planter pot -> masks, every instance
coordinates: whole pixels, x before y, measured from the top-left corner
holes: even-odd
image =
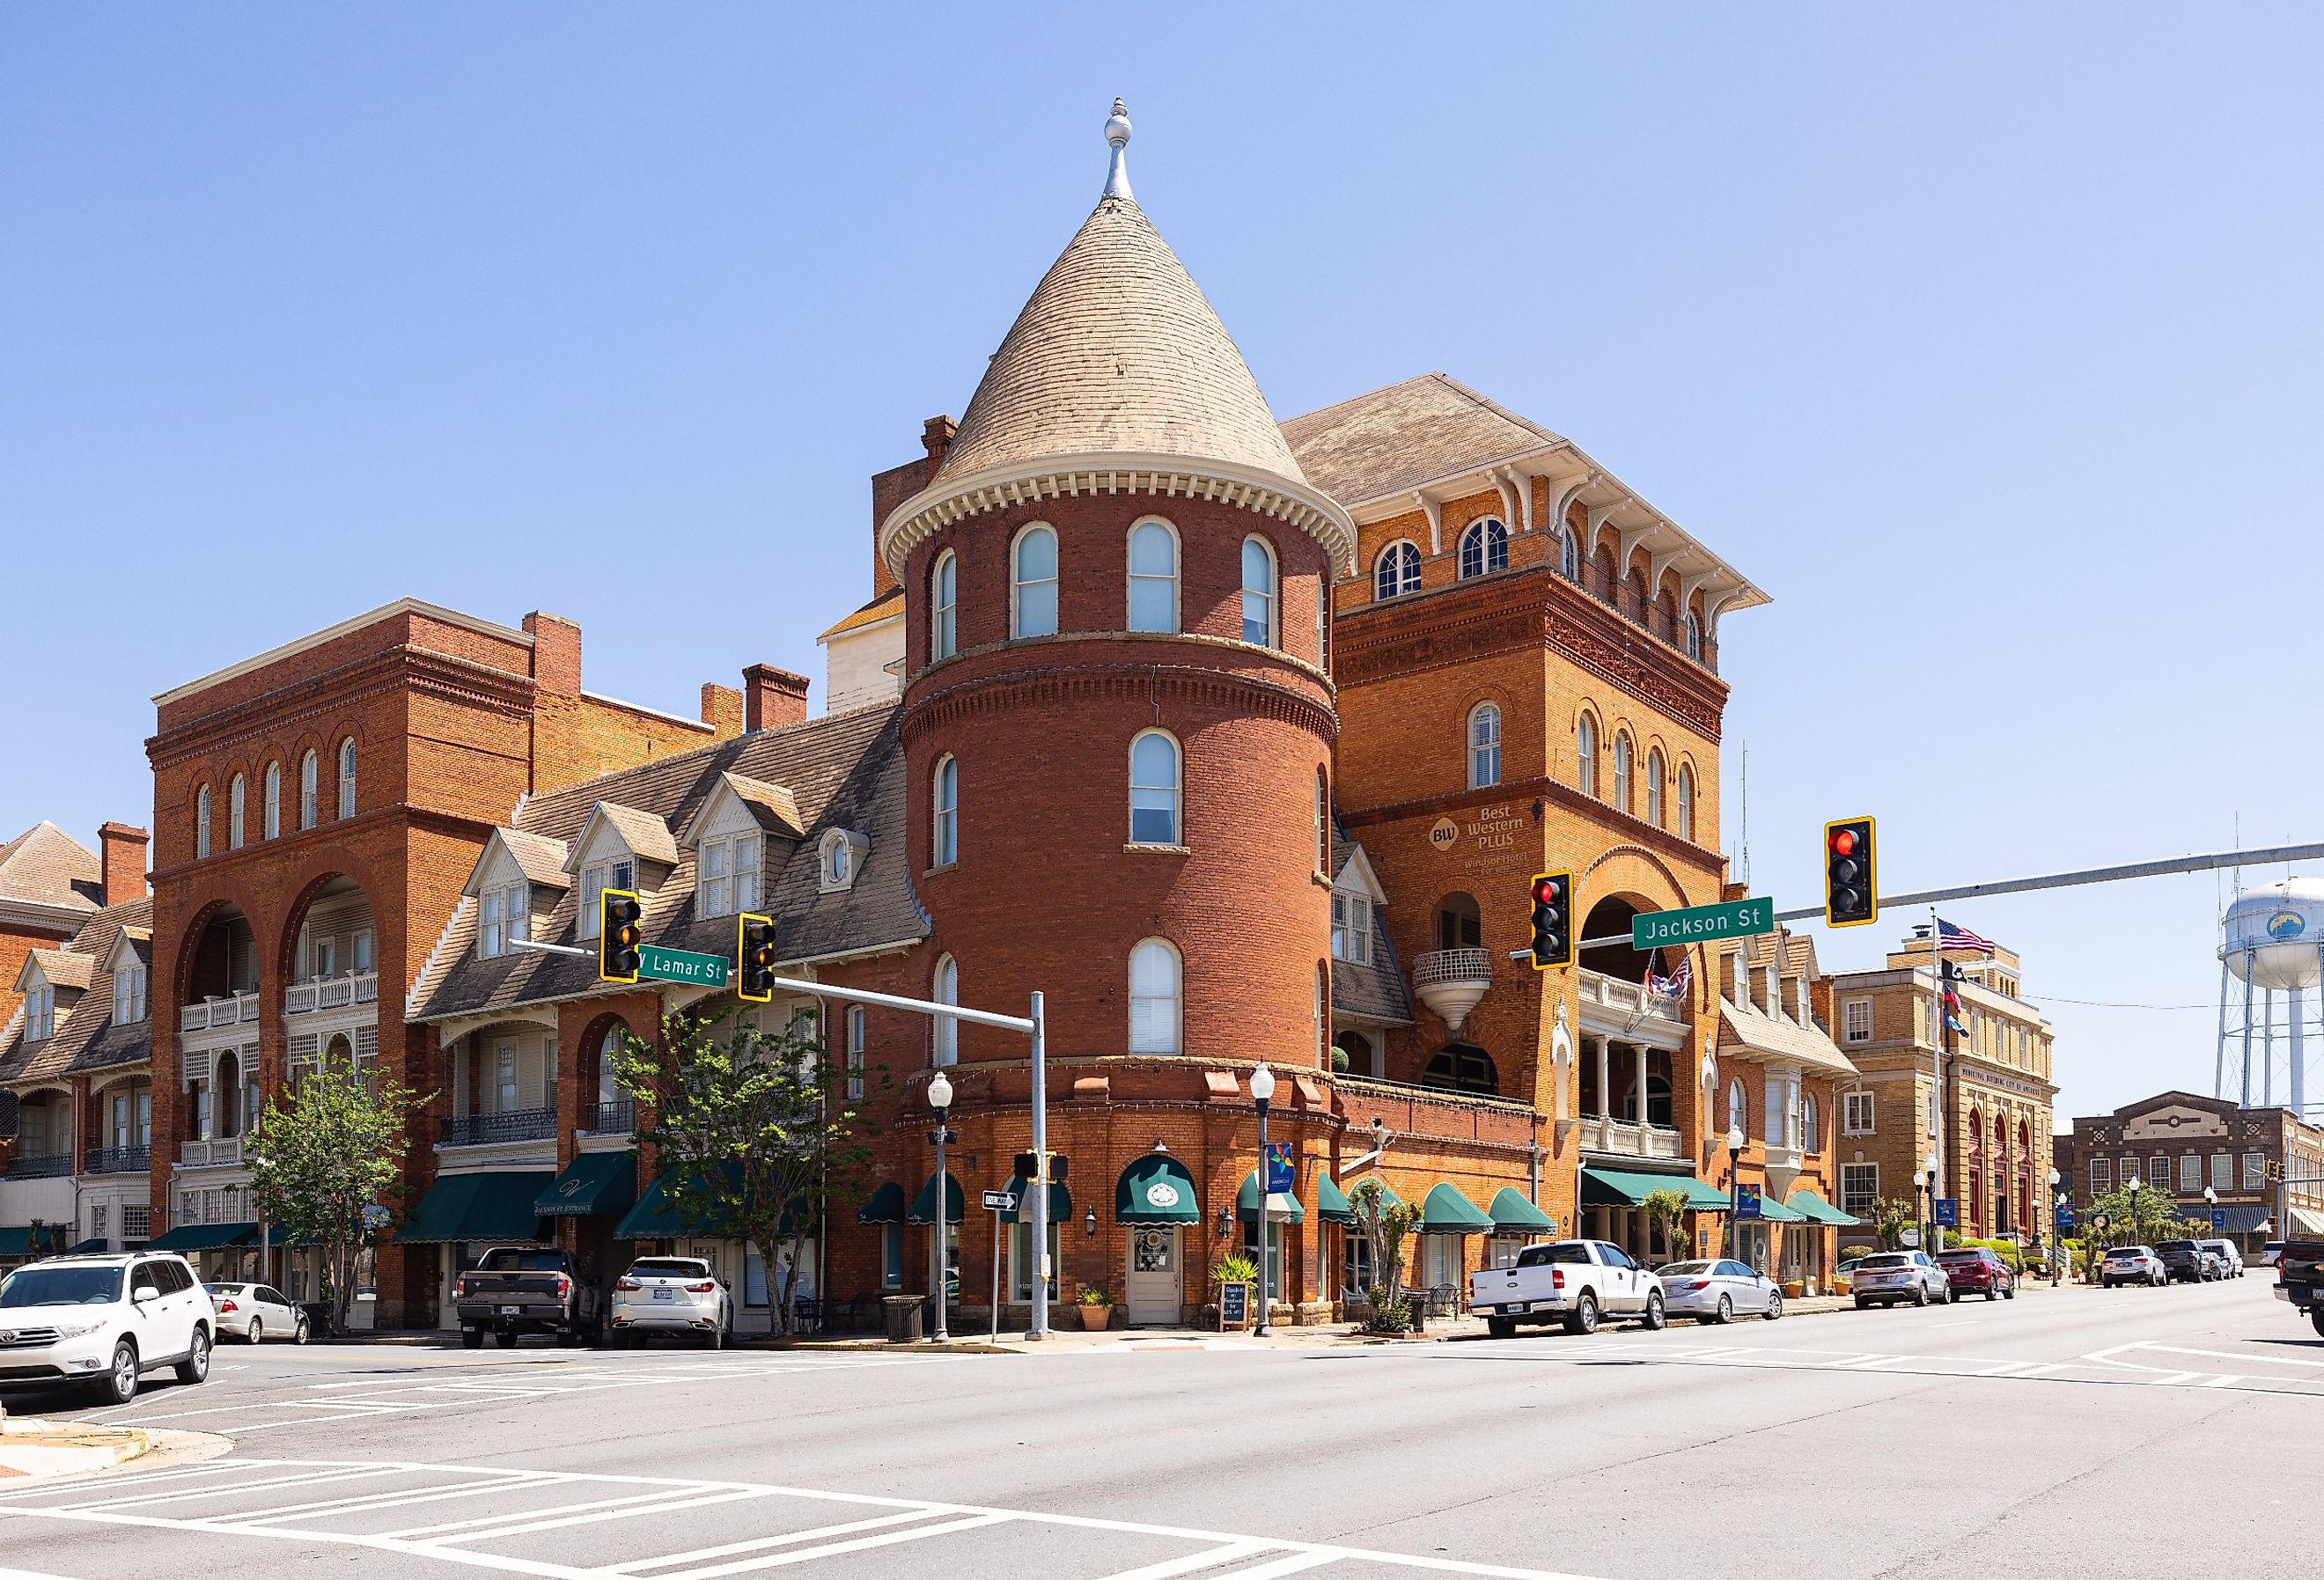
[[[1111,1307],[1108,1305],[1095,1305],[1084,1304],[1078,1307],[1084,1331],[1098,1332],[1106,1330],[1111,1315]]]

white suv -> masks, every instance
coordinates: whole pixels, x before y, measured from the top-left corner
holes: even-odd
[[[88,1382],[110,1404],[127,1403],[135,1396],[141,1374],[171,1365],[180,1382],[197,1385],[208,1377],[216,1319],[211,1299],[184,1259],[175,1254],[134,1252],[58,1257],[20,1267],[0,1281],[0,1381]]]

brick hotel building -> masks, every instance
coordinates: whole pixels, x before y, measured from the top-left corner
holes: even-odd
[[[1584,938],[1625,934],[1632,914],[1731,895],[1719,840],[1721,624],[1764,596],[1572,442],[1436,374],[1277,424],[1225,328],[1130,192],[1118,113],[1105,193],[1010,327],[958,422],[928,420],[916,457],[874,477],[870,600],[824,633],[826,713],[807,717],[806,680],[758,665],[679,718],[583,690],[577,629],[538,614],[517,629],[406,601],[259,656],[157,698],[147,1187],[153,1242],[243,1263],[259,1252],[241,1152],[252,1115],[289,1072],[337,1049],[434,1094],[359,1318],[391,1326],[443,1323],[449,1277],[487,1243],[554,1238],[607,1280],[635,1250],[685,1239],[631,1152],[632,1113],[608,1077],[606,1046],[705,990],[599,983],[587,963],[512,947],[515,938],[586,944],[603,888],[639,890],[650,941],[724,952],[742,910],[772,913],[789,975],[1012,1012],[1047,994],[1052,1140],[1072,1166],[1051,1204],[1058,1294],[1102,1286],[1128,1322],[1178,1323],[1200,1310],[1219,1252],[1263,1245],[1286,1318],[1314,1319],[1368,1282],[1345,1193],[1368,1176],[1424,1208],[1412,1279],[1434,1289],[1542,1234],[1590,1233],[1655,1259],[1726,1247],[1804,1287],[1827,1275],[1838,1227],[1837,1095],[1858,1073],[1828,1032],[1829,993],[1804,938],[1646,956],[1609,944],[1554,972],[1514,961],[1535,871],[1576,872]],[[828,1305],[928,1289],[939,1243],[960,1266],[964,1307],[1023,1307],[1038,1255],[1020,1224],[964,1207],[1029,1144],[1028,1062],[1021,1038],[809,1000],[757,1012],[773,1023],[811,1010],[844,1061],[892,1077],[868,1199],[831,1213],[799,1275]],[[1269,1136],[1293,1144],[1296,1189],[1260,1220],[1250,1073],[1263,1061],[1280,1076]],[[955,1088],[951,1180],[931,1177],[926,1081],[945,1066]],[[744,1246],[703,1243],[763,1323],[769,1275]],[[1694,1202],[1689,1243],[1662,1244],[1638,1204],[1659,1186]],[[19,1029],[0,1044],[0,1086],[41,1081]],[[1766,1217],[1731,1223],[1729,1190],[1760,1185]],[[1004,1288],[986,1287],[997,1231]]]

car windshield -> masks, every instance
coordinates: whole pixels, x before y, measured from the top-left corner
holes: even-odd
[[[642,1259],[633,1263],[631,1270],[632,1276],[651,1277],[700,1278],[707,1276],[708,1269],[704,1262],[677,1259]]]
[[[1902,1253],[1889,1252],[1865,1257],[1858,1266],[1869,1269],[1886,1269],[1901,1268],[1910,1265],[1909,1258]]]
[[[123,1272],[118,1266],[34,1266],[16,1270],[0,1286],[0,1308],[111,1304],[120,1299]]]
[[[2197,1249],[2195,1243],[2191,1241],[2180,1240],[2162,1242],[2157,1249],[2162,1252],[2191,1252]]]
[[[497,1272],[563,1271],[563,1253],[554,1250],[499,1250],[491,1252],[479,1263],[477,1270]]]
[[[1712,1265],[1706,1261],[1691,1261],[1666,1264],[1658,1270],[1663,1276],[1697,1276],[1708,1272]]]
[[[1530,1246],[1518,1252],[1517,1266],[1528,1267],[1553,1263],[1566,1264],[1587,1264],[1591,1259],[1587,1246],[1580,1243]]]
[[[1938,1258],[1940,1261],[1950,1263],[1978,1262],[1982,1261],[1982,1252],[1972,1250],[1955,1250],[1940,1252]]]

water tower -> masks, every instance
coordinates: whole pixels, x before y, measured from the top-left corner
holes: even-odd
[[[2258,1041],[2259,1102],[2268,1105],[2276,1103],[2278,994],[2285,995],[2285,1103],[2300,1116],[2306,1119],[2305,1078],[2308,993],[2324,976],[2324,881],[2289,878],[2240,892],[2223,918],[2220,1037],[2215,1064],[2215,1095],[2224,1096],[2224,1076],[2231,1043],[2239,1045],[2241,1062],[2240,1102],[2247,1107],[2254,1104],[2255,1039]],[[2240,1023],[2231,1018],[2232,982],[2243,984]]]

